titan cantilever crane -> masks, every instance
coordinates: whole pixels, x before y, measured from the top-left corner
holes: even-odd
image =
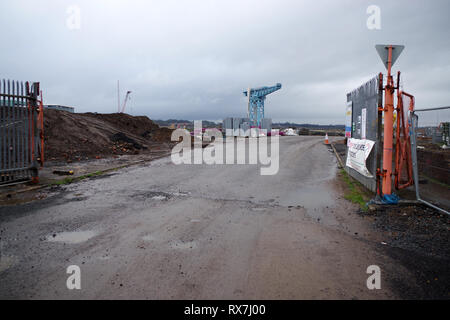
[[[244,95],[249,98],[248,107],[248,117],[250,120],[251,126],[256,127],[260,127],[262,120],[264,117],[264,103],[266,96],[272,93],[281,89],[282,86],[279,82],[277,85],[270,87],[264,87],[253,89],[249,88],[248,91],[244,92]]]

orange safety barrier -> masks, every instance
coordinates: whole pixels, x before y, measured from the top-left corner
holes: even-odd
[[[411,150],[410,123],[408,117],[409,112],[414,112],[414,96],[400,90],[398,92],[397,121],[396,138],[395,183],[395,188],[398,190],[403,189],[414,184],[413,178],[413,174]],[[403,105],[408,101],[408,105]]]

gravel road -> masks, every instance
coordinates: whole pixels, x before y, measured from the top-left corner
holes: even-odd
[[[120,170],[112,174],[52,189],[43,200],[21,205],[0,207],[0,298],[41,299],[324,299],[393,299],[401,297],[394,284],[414,282],[411,273],[380,248],[382,239],[356,211],[356,207],[343,199],[342,191],[336,179],[337,164],[334,156],[324,144],[322,137],[281,137],[280,142],[280,170],[276,176],[261,176],[258,165],[174,165],[168,157],[148,164]],[[382,290],[367,290],[366,281],[369,276],[366,272],[369,265],[378,265],[382,271]],[[81,269],[81,290],[68,290],[66,268],[77,264]]]

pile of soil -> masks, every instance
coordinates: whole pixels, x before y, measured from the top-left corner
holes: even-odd
[[[157,150],[170,149],[172,145],[171,138],[172,130],[160,127],[147,117],[143,116],[136,117],[126,114],[71,113],[54,110],[46,110],[44,114],[44,136],[46,161],[68,161],[68,162],[108,157],[116,155],[135,154]]]

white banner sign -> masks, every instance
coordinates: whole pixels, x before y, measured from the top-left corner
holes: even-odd
[[[354,169],[363,175],[370,178],[374,176],[366,169],[366,161],[370,154],[372,150],[375,143],[374,141],[368,140],[352,139],[348,139],[348,150],[346,166]]]

